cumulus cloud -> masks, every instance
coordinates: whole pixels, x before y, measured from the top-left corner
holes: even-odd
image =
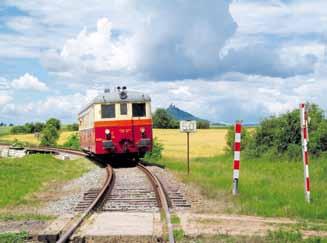
[[[146,8],[141,8],[145,12],[141,22],[135,19],[138,24],[121,29],[117,28],[108,18],[102,18],[97,21],[97,30],[91,33],[85,28],[74,38],[67,40],[60,51],[53,50],[45,54],[42,61],[52,71],[57,72],[60,66],[71,72],[107,72],[113,76],[122,71],[124,75],[133,74],[143,79],[162,80],[172,80],[210,76],[217,72],[217,65],[219,61],[219,53],[225,43],[236,30],[236,26],[229,12],[228,8],[230,1],[213,1],[207,0],[203,2],[190,4],[184,1],[166,2],[159,5],[155,3],[146,4]],[[145,6],[141,0],[140,6]]]
[[[15,79],[11,82],[11,86],[15,89],[35,90],[38,91],[44,91],[48,90],[48,88],[46,84],[38,80],[38,78],[28,73],[25,73],[25,74],[17,79]]]
[[[70,39],[66,41],[60,55],[62,60],[69,65],[75,65],[81,66],[85,69],[89,70],[93,70],[97,72],[105,71],[114,72],[122,70],[129,73],[133,68],[133,60],[134,62],[133,54],[134,50],[130,45],[130,40],[127,38],[113,38],[112,33],[112,23],[106,18],[102,18],[97,21],[97,31],[88,33],[87,29],[85,28],[78,34],[76,38]]]

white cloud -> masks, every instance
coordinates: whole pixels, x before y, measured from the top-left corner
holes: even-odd
[[[15,79],[11,82],[11,86],[15,89],[35,90],[38,91],[44,91],[48,90],[48,88],[46,84],[38,80],[38,78],[28,73],[25,73],[25,74],[17,79]]]
[[[12,97],[11,96],[5,95],[0,93],[0,105],[4,105],[8,103],[12,100]]]
[[[85,28],[78,34],[76,38],[70,39],[66,41],[60,54],[61,60],[71,66],[77,65],[77,69],[81,67],[84,69],[91,70],[97,72],[105,71],[112,72],[121,71],[130,72],[134,67],[133,63],[134,61],[133,52],[134,52],[130,45],[130,40],[127,38],[118,38],[114,39],[112,36],[112,23],[106,18],[102,18],[97,21],[97,31],[88,33],[87,29]]]
[[[277,2],[273,0],[263,1],[250,1],[245,0],[241,1],[234,1],[231,5],[230,9],[233,16],[239,26],[238,32],[249,34],[256,34],[260,33],[292,35],[297,34],[324,33],[327,29],[327,21],[326,14],[327,2],[324,0],[317,0],[309,1],[303,0],[291,1],[287,3],[280,1]]]

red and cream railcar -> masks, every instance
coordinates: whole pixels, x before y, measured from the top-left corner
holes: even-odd
[[[140,92],[127,91],[124,86],[122,90],[118,87],[113,93],[107,90],[102,94],[98,96],[84,109],[79,114],[79,127],[81,148],[86,152],[98,155],[113,155],[111,156],[125,155],[131,157],[142,157],[148,151],[152,151],[152,128],[151,105],[151,100],[149,96]]]

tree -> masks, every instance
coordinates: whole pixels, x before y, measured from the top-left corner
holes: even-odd
[[[205,120],[198,120],[197,123],[197,128],[202,129],[208,129],[210,128],[210,124],[209,121]]]
[[[40,122],[36,122],[34,125],[34,132],[33,130],[34,133],[41,132],[45,126],[45,124]]]
[[[46,146],[52,146],[56,145],[56,143],[59,137],[59,133],[57,129],[58,128],[54,126],[50,123],[46,125],[42,131],[41,140],[41,145]]]
[[[58,130],[60,130],[61,126],[61,124],[60,120],[59,120],[55,118],[50,118],[48,121],[47,119],[46,126],[52,125],[53,126]]]
[[[155,111],[155,112],[153,116],[153,124],[154,128],[172,128],[174,125],[174,120],[168,113],[165,109],[159,108]]]

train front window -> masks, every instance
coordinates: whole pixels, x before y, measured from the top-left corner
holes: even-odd
[[[120,114],[123,115],[127,115],[127,103],[124,103],[120,104]]]
[[[101,105],[101,112],[102,118],[115,118],[115,104],[112,104],[108,105]]]
[[[133,117],[145,117],[146,115],[146,108],[145,103],[133,103],[132,106],[132,111]]]

